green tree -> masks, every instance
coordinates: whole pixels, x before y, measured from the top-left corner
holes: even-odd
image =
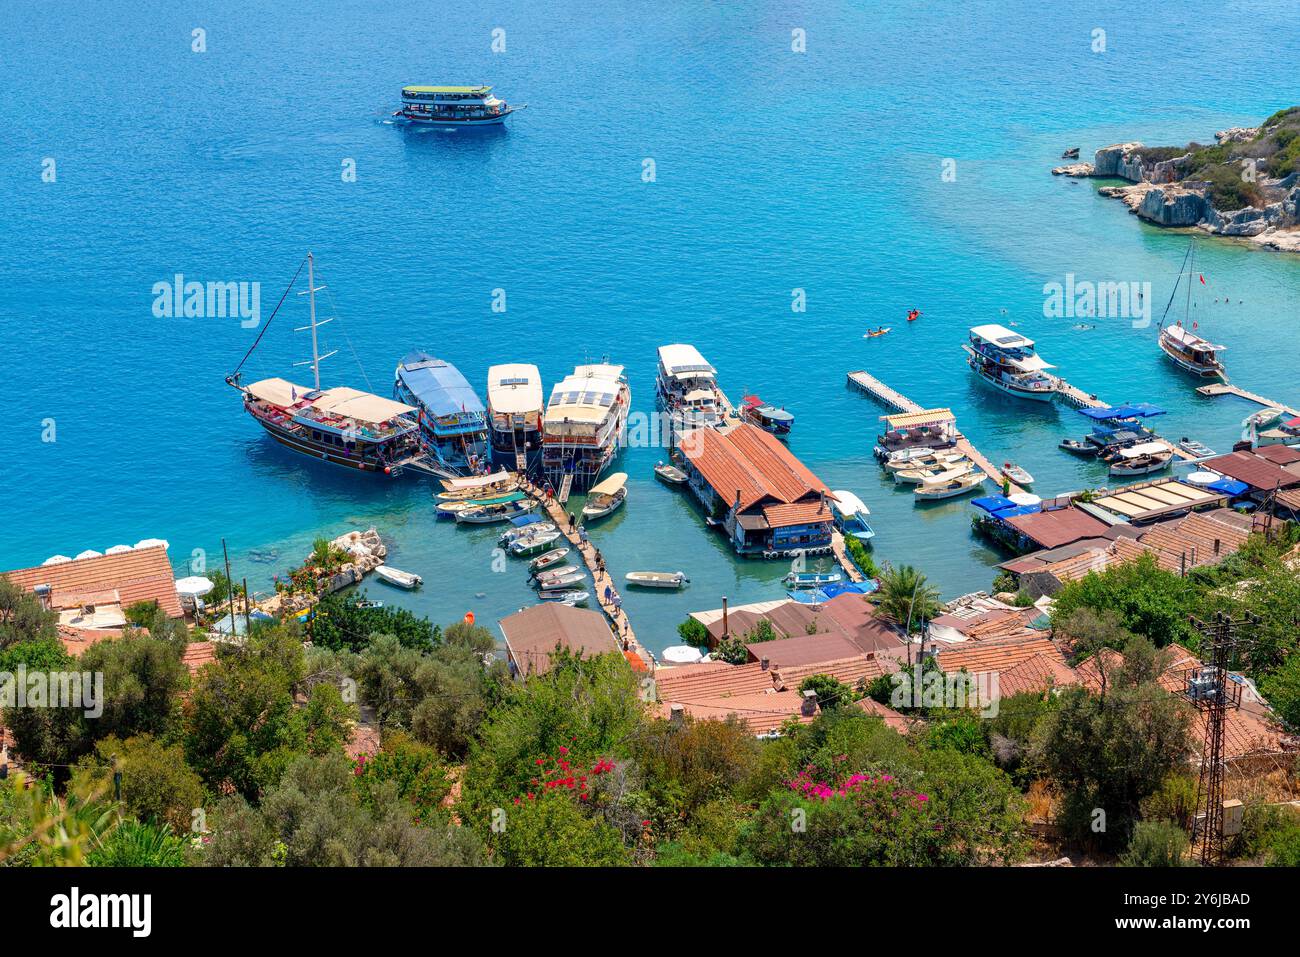
[[[695,647],[707,647],[709,643],[709,635],[706,627],[696,619],[689,616],[677,626],[677,631],[683,643]]]
[[[896,567],[887,567],[880,577],[880,586],[877,592],[879,613],[883,616],[904,627],[909,625],[912,632],[920,631],[920,622],[933,619],[941,612],[938,589],[929,583],[925,575],[911,565],[906,564]]]
[[[376,635],[393,635],[402,646],[428,651],[441,640],[440,630],[427,619],[415,615],[407,609],[386,607],[360,607],[357,594],[337,592],[326,596],[315,607],[315,614],[311,624],[311,638],[314,644],[327,648],[360,651],[372,642]]]
[[[617,830],[607,823],[583,812],[569,795],[552,792],[506,808],[505,827],[492,835],[492,846],[501,863],[505,865],[535,867],[602,867],[617,866],[629,863],[629,856]]]
[[[1261,690],[1279,717],[1292,732],[1300,732],[1300,653],[1291,653],[1282,666],[1264,677],[1260,683]]]
[[[825,674],[814,674],[802,679],[798,689],[801,694],[811,691],[815,691],[819,708],[825,710],[849,706],[854,702],[854,694],[852,689],[831,675]]]
[[[1132,837],[1126,850],[1120,859],[1123,866],[1132,867],[1178,867],[1187,865],[1186,856],[1189,842],[1186,833],[1179,827],[1166,821],[1138,821],[1134,827]]]
[[[1137,560],[1109,566],[1101,572],[1091,572],[1083,578],[1067,583],[1054,598],[1053,625],[1064,620],[1084,606],[1100,616],[1109,611],[1115,613],[1123,627],[1136,634],[1144,636],[1158,647],[1174,642],[1186,642],[1192,635],[1189,617],[1197,603],[1196,587],[1189,581],[1171,572],[1159,569],[1153,555],[1144,555]]]
[[[143,821],[166,824],[176,833],[186,833],[191,829],[193,811],[203,805],[203,790],[199,776],[185,764],[184,752],[180,744],[167,744],[148,734],[122,740],[113,735],[97,742],[93,754],[87,756],[78,763],[77,776],[84,775],[89,785],[107,790],[111,788],[114,762],[121,777],[121,799],[128,813]]]
[[[7,578],[0,574],[0,651],[18,642],[45,639],[57,639],[57,615],[45,609],[38,598],[15,585]]]

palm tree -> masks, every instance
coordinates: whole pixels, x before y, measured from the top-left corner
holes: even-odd
[[[938,588],[928,583],[925,575],[910,565],[886,568],[880,577],[879,598],[878,606],[881,614],[912,632],[920,631],[920,622],[934,618],[941,611]]]

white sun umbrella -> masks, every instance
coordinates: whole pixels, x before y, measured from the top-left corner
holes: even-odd
[[[1023,492],[1013,494],[1007,498],[1019,506],[1029,506],[1041,504],[1041,497],[1032,493]]]
[[[701,652],[696,648],[691,646],[682,645],[665,648],[661,657],[666,661],[678,664],[682,664],[698,662],[702,656]]]
[[[207,578],[200,576],[191,576],[182,579],[176,580],[175,585],[176,590],[179,595],[189,597],[201,597],[214,590],[215,584]]]
[[[75,556],[75,560],[79,560],[97,557],[102,557],[102,553],[93,549],[88,549],[79,553]]]
[[[155,538],[147,538],[136,543],[134,547],[136,550],[160,546],[167,549],[170,545],[167,541]]]
[[[60,554],[49,557],[42,564],[42,566],[47,566],[61,564],[71,562],[73,559],[67,556]]]
[[[1213,472],[1201,470],[1202,471],[1195,471],[1186,476],[1186,481],[1197,485],[1208,485],[1220,480],[1221,476]]]
[[[133,550],[132,546],[119,544],[110,547],[105,550],[105,555],[114,555],[129,552]]]

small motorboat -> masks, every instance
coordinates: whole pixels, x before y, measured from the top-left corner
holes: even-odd
[[[358,599],[352,603],[352,607],[359,609],[374,609],[383,608],[384,604],[382,601],[369,599]]]
[[[883,449],[877,447],[877,456],[883,456],[882,463],[887,469],[895,470],[908,467],[923,460],[927,460],[943,451],[952,454],[961,454],[951,450],[938,450],[928,447],[919,446],[886,453]]]
[[[885,461],[884,466],[887,471],[895,474],[900,471],[912,469],[940,467],[966,461],[966,455],[956,450],[937,450],[921,448],[916,448],[897,453]]]
[[[1080,147],[1071,147],[1073,148],[1067,148],[1062,154],[1062,159],[1078,159],[1080,155]]]
[[[654,473],[658,479],[669,484],[679,485],[684,484],[688,481],[688,477],[685,472],[675,466],[661,462],[654,467]]]
[[[440,502],[435,508],[435,514],[437,518],[454,519],[459,512],[472,508],[478,507],[478,504],[470,501],[452,501],[450,502]]]
[[[983,472],[968,472],[950,480],[920,484],[914,491],[915,501],[932,501],[945,499],[967,494],[980,488],[985,478]]]
[[[875,534],[867,519],[871,512],[859,496],[847,490],[834,490],[831,494],[831,506],[836,525],[844,535],[853,537],[864,542],[874,538]]]
[[[462,501],[475,500],[488,501],[506,496],[518,490],[518,485],[516,479],[510,478],[492,484],[483,486],[450,490],[439,493],[435,496],[439,501]]]
[[[585,577],[581,572],[575,571],[570,573],[536,582],[535,585],[541,593],[569,590],[585,581]]]
[[[950,463],[934,467],[903,470],[893,473],[894,481],[901,484],[920,485],[938,483],[954,479],[970,472],[972,468],[972,464],[968,460],[960,463]]]
[[[539,600],[547,602],[553,602],[573,607],[587,604],[591,593],[578,589],[563,589],[561,590],[540,592],[538,596]]]
[[[787,587],[795,589],[816,588],[826,585],[840,582],[843,578],[839,572],[805,572],[801,573],[791,572],[781,580]]]
[[[552,522],[543,521],[536,514],[526,514],[510,520],[513,527],[502,533],[497,542],[504,547],[517,540],[524,537],[557,530],[557,526]]]
[[[756,395],[748,395],[743,398],[744,405],[739,413],[742,419],[780,438],[788,436],[793,428],[794,416],[784,409],[765,403]]]
[[[562,547],[557,549],[553,549],[531,560],[528,567],[534,574],[557,565],[561,561],[570,553],[570,548]]]
[[[1033,484],[1034,480],[1033,476],[1025,469],[1011,462],[1006,462],[1003,466],[1002,471],[1004,475],[1017,485],[1024,486],[1029,486]]]
[[[531,511],[537,507],[537,502],[530,499],[526,499],[513,502],[477,506],[456,513],[455,518],[458,523],[475,524],[486,524],[506,521]]]
[[[626,573],[625,580],[628,584],[644,587],[677,589],[690,582],[688,578],[683,571],[668,572],[634,571]]]
[[[872,338],[882,336],[890,332],[892,328],[888,327],[881,327],[874,330],[869,331],[863,335],[863,338]]]
[[[1208,458],[1217,455],[1213,450],[1201,443],[1186,437],[1182,437],[1178,443],[1178,448],[1190,455],[1199,458]]]
[[[598,519],[610,514],[623,504],[627,495],[626,481],[628,477],[626,473],[618,472],[600,482],[589,491],[586,503],[582,510],[582,517],[587,521]]]
[[[385,564],[381,564],[374,569],[375,574],[382,580],[390,584],[406,589],[413,589],[423,584],[423,580],[419,575],[394,568]]]
[[[1152,473],[1167,468],[1173,459],[1173,449],[1165,442],[1146,442],[1118,450],[1114,457],[1109,460],[1109,474],[1116,476],[1133,476]]]
[[[545,587],[547,582],[557,579],[580,573],[581,570],[576,566],[572,564],[565,565],[534,572],[529,577]]]
[[[1067,438],[1059,442],[1059,448],[1076,455],[1087,457],[1092,457],[1097,455],[1100,450],[1098,446],[1092,443],[1082,440]]]
[[[520,557],[534,555],[549,549],[561,536],[558,530],[550,530],[519,538],[509,544],[508,549],[513,556]]]

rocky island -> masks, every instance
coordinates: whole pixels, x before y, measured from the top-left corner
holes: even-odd
[[[1213,234],[1247,239],[1265,248],[1300,253],[1300,105],[1273,114],[1257,128],[1232,128],[1215,133],[1216,144],[1208,147],[1194,142],[1184,146],[1147,146],[1137,141],[1111,145],[1095,151],[1093,163],[1077,163],[1053,168],[1053,175],[1127,180],[1129,185],[1110,185],[1099,188],[1101,195],[1122,199],[1134,214],[1156,225],[1171,227],[1196,227]]]

